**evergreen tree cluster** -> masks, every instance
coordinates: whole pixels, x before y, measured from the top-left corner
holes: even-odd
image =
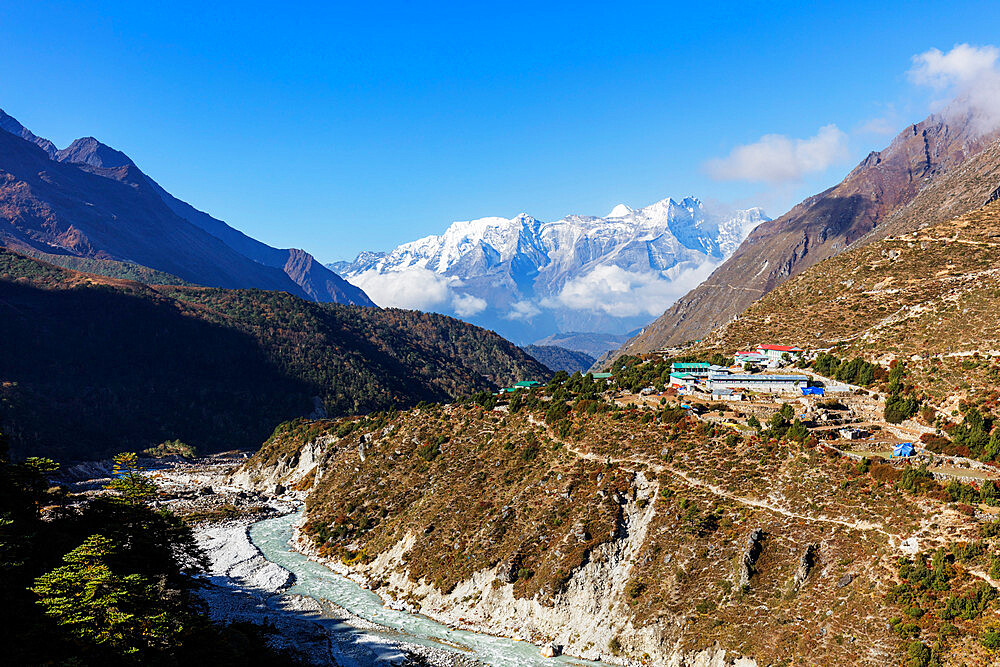
[[[16,464],[8,456],[6,439],[0,434],[0,600],[0,628],[4,635],[4,665],[100,665],[105,666],[214,664],[229,667],[297,664],[290,657],[276,653],[266,645],[266,629],[248,624],[222,626],[211,623],[194,591],[194,575],[204,569],[205,559],[188,526],[168,511],[154,509],[147,504],[156,488],[141,470],[133,453],[116,459],[117,474],[112,486],[115,493],[73,508],[64,504],[64,490],[49,486],[48,477],[58,469],[53,460],[35,457]]]

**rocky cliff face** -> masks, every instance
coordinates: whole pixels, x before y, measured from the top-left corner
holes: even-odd
[[[281,428],[235,477],[241,484],[271,493],[278,489],[306,500],[306,517],[299,533],[299,548],[371,587],[391,606],[417,611],[458,626],[562,646],[567,653],[617,664],[732,665],[771,664],[795,654],[833,663],[889,664],[906,644],[887,627],[867,620],[899,613],[887,599],[886,566],[931,537],[930,533],[910,534],[911,527],[930,525],[953,536],[968,532],[959,515],[915,504],[894,490],[874,493],[841,483],[845,468],[819,451],[750,438],[733,449],[688,418],[668,425],[612,411],[573,410],[564,429],[544,424],[547,404],[529,410],[508,405],[489,411],[474,405],[432,406],[393,415],[376,415],[337,422],[300,422]]]
[[[870,153],[839,185],[803,201],[783,216],[755,228],[734,254],[699,285],[621,349],[621,353],[636,353],[699,339],[740,312],[789,278],[854,244],[877,238],[877,230],[886,220],[895,219],[903,226],[913,224],[920,207],[902,212],[921,192],[934,186],[993,143],[996,131],[983,134],[975,113],[956,111],[930,117],[903,130],[885,150]],[[971,200],[952,201],[949,213],[954,216],[982,203],[978,189]]]

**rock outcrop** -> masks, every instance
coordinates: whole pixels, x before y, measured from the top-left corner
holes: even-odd
[[[737,590],[741,590],[750,584],[750,580],[755,572],[755,566],[763,548],[762,543],[766,534],[762,529],[757,528],[748,535],[745,542],[745,548],[741,555],[737,568],[737,582],[736,586]]]

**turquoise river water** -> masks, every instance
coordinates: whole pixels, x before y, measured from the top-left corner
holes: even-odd
[[[425,616],[386,608],[377,595],[305,556],[291,548],[292,525],[301,515],[297,513],[259,521],[250,528],[250,538],[266,558],[292,572],[297,580],[288,592],[328,601],[360,617],[400,632],[406,642],[451,650],[473,657],[487,664],[502,666],[517,666],[598,665],[602,664],[569,657],[545,658],[540,655],[538,647],[530,643],[461,630],[454,630]]]

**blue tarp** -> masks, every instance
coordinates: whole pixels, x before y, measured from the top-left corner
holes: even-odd
[[[801,387],[802,395],[815,395],[824,396],[824,389],[821,387]]]
[[[908,442],[905,442],[900,444],[895,447],[892,455],[895,456],[907,457],[912,455],[914,452],[914,447],[912,443]]]

